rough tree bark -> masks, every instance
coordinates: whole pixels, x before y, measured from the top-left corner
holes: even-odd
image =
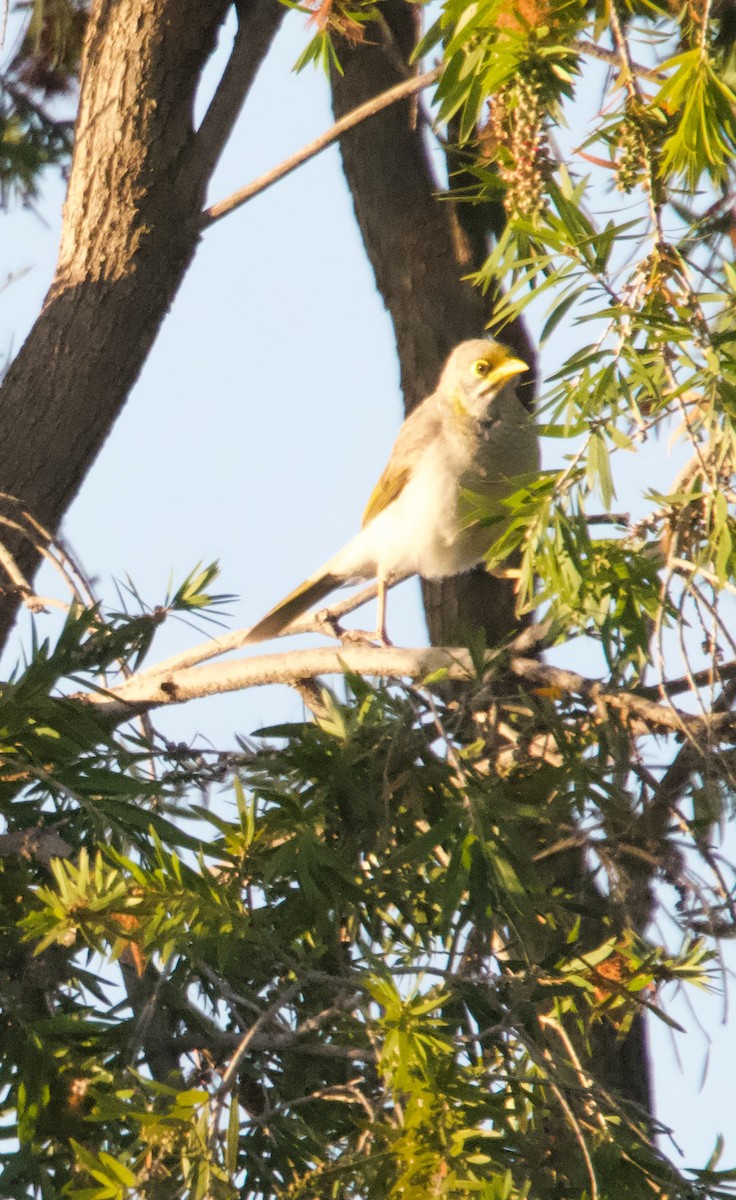
[[[273,0],[239,0],[237,32],[230,59],[208,111],[198,130],[193,127],[194,98],[205,65],[232,4],[225,0],[93,0],[82,61],[80,105],[57,271],[39,317],[0,389],[0,436],[3,446],[0,491],[19,498],[52,534],[57,528],[130,392],[195,252],[201,232],[201,215],[207,183],[285,9]],[[0,582],[0,642],[6,637],[19,605],[19,591]],[[39,556],[29,542],[7,538],[8,546],[25,577],[31,579]]]
[[[414,100],[396,105],[341,139],[342,159],[366,249],[395,330],[407,413],[434,388],[443,362],[454,345],[463,339],[482,335],[490,314],[488,301],[462,277],[480,266],[462,221],[462,210],[447,200],[438,200],[438,179],[433,171]],[[343,74],[333,74],[333,104],[337,117],[411,74],[408,61],[416,39],[417,7],[402,0],[390,0],[382,6],[383,42],[340,49]],[[479,570],[453,581],[424,583],[425,606],[431,639],[436,644],[454,644],[468,628],[484,626],[489,646],[495,644],[517,624],[511,587]],[[522,323],[504,329],[504,338],[534,369],[535,351]]]
[[[407,412],[432,389],[446,355],[459,340],[480,335],[490,318],[490,302],[462,278],[480,267],[489,245],[479,234],[477,220],[465,222],[463,208],[440,196],[440,186],[433,171],[422,124],[412,100],[393,107],[345,136],[341,142],[343,165],[366,250],[395,330]],[[334,112],[339,116],[408,75],[417,33],[418,8],[406,0],[388,0],[381,6],[383,37],[354,47],[343,43],[339,55],[344,74],[332,74]],[[431,640],[436,644],[452,644],[459,631],[482,625],[489,645],[497,644],[516,624],[512,587],[483,573],[482,569],[453,580],[424,584],[425,605]],[[644,1024],[640,1020],[623,1040],[610,1027],[598,1026],[593,1049],[600,1079],[651,1113],[652,1103]],[[592,944],[611,933],[596,917],[612,914],[588,874],[586,885],[590,907]],[[503,337],[535,370],[535,352],[527,330],[519,323],[504,328]],[[587,872],[583,859],[577,854],[559,864],[555,882],[562,887],[573,872],[578,895]],[[648,913],[637,924],[645,926]]]

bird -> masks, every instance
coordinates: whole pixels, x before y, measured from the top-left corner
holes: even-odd
[[[386,590],[394,583],[416,573],[427,580],[459,575],[478,565],[503,530],[503,500],[520,486],[513,481],[539,471],[538,435],[532,417],[516,395],[516,378],[529,367],[498,341],[477,337],[460,343],[449,355],[436,388],[405,419],[382,474],[367,503],[360,532],[322,566],[269,611],[247,632],[245,643],[260,642],[279,635],[299,616],[339,587],[376,577],[378,585],[377,641],[390,646],[386,628]],[[472,518],[466,492],[478,494],[498,505],[499,522],[489,527]]]

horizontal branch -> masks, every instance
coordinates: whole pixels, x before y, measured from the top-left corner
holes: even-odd
[[[292,172],[335,142],[347,131],[388,107],[427,88],[439,79],[442,68],[437,66],[431,70],[405,80],[360,105],[335,122],[329,129],[279,164],[253,181],[203,212],[201,222],[205,228],[238,208]]]
[[[579,38],[575,43],[575,48],[581,52],[615,67],[621,68],[621,57],[618,52],[609,50],[583,38]],[[631,67],[636,76],[660,82],[667,78],[662,70],[644,65],[637,62],[631,62]]]
[[[178,704],[206,696],[279,683],[290,685],[322,675],[342,675],[347,671],[362,675],[409,679],[419,681],[440,670],[447,670],[449,678],[467,680],[475,677],[476,673],[467,649],[449,650],[441,648],[406,649],[365,644],[285,652],[172,671],[163,676],[132,677],[120,686],[107,691],[78,694],[71,698],[102,708],[105,714],[121,719],[170,704]]]
[[[687,693],[693,693],[695,689],[721,687],[736,676],[736,660],[725,663],[718,663],[698,671],[659,684],[655,684],[640,688],[637,694],[652,699],[660,697],[664,694],[670,697]]]
[[[365,676],[412,680],[415,684],[440,673],[449,680],[481,683],[472,655],[464,648],[415,648],[381,647],[365,644],[278,653],[172,671],[165,674],[135,676],[109,691],[77,694],[71,698],[102,709],[106,715],[122,720],[152,709],[213,695],[272,684],[299,685],[303,681],[326,675],[340,675],[349,672]],[[626,690],[607,688],[603,682],[526,657],[504,657],[497,651],[487,652],[485,666],[508,673],[536,689],[553,689],[562,694],[582,696],[590,708],[616,713],[633,727],[634,734],[679,733],[694,739],[702,737],[728,739],[736,730],[736,717],[730,712],[699,715],[689,714],[668,703],[659,703]]]
[[[72,854],[72,846],[62,838],[55,827],[44,828],[39,826],[28,829],[22,829],[0,835],[0,858],[15,857],[30,860],[34,859],[47,865],[55,858],[65,858]]]

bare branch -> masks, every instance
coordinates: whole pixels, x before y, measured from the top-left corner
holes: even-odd
[[[238,4],[238,26],[230,56],[214,95],[197,132],[188,168],[204,183],[208,181],[232,130],[255,77],[286,12],[284,7],[269,0],[252,0],[246,5]]]
[[[692,692],[693,688],[711,688],[718,685],[724,684],[736,675],[736,660],[722,664],[717,664],[685,676],[679,677],[662,684],[656,684],[641,688],[638,694],[653,699],[665,693],[669,696]]]
[[[619,53],[602,47],[584,38],[579,38],[575,45],[581,52],[615,67],[620,68],[621,60]],[[648,67],[632,60],[631,67],[636,76],[660,82],[665,78],[664,72],[655,68]]]
[[[342,674],[347,670],[361,674],[420,680],[437,671],[447,669],[450,678],[467,680],[474,677],[475,671],[468,652],[431,648],[408,649],[350,645],[338,649],[324,648],[275,654],[186,669],[146,678],[135,676],[121,685],[106,692],[78,694],[73,698],[102,707],[106,714],[124,719],[138,712],[206,696],[276,683],[294,685],[302,680],[325,674]]]
[[[164,675],[187,668],[238,649],[242,649],[247,644],[251,631],[249,627],[207,641],[173,656],[139,673],[137,678],[141,679]],[[375,583],[330,606],[329,610],[306,614],[294,621],[277,635],[283,637],[304,633],[317,633],[338,636],[336,629],[341,618],[374,598],[378,591]],[[328,614],[323,619],[322,612]]]
[[[214,1115],[212,1125],[212,1140],[217,1137],[226,1097],[232,1087],[241,1063],[256,1034],[274,1018],[278,1015],[281,1008],[290,1001],[303,985],[302,980],[298,979],[284,989],[281,993],[260,1015],[241,1038],[227,1067],[221,1075],[221,1082],[214,1096]]]
[[[72,699],[101,707],[107,715],[123,720],[142,711],[212,695],[275,683],[294,685],[321,675],[341,675],[347,671],[362,675],[421,681],[440,672],[449,680],[470,681],[479,677],[472,655],[463,648],[442,647],[422,648],[379,647],[366,644],[281,653],[186,669],[147,677],[133,676],[118,687],[105,691],[74,694]],[[701,737],[728,739],[736,729],[736,717],[730,712],[693,715],[669,705],[659,704],[624,689],[607,689],[602,683],[574,672],[522,657],[500,658],[497,651],[486,654],[485,664],[490,668],[501,663],[501,669],[536,688],[555,689],[562,693],[581,696],[593,710],[617,712],[636,736],[664,731],[685,734],[695,743]]]
[[[244,204],[289,174],[339,139],[347,131],[399,101],[417,93],[430,86],[440,77],[441,67],[436,67],[429,71],[405,80],[354,109],[338,120],[329,129],[271,170],[208,209],[202,215],[202,226],[207,227]]]
[[[7,505],[13,513],[12,518],[0,513],[0,525],[17,535],[19,541],[30,544],[39,556],[44,558],[58,571],[72,598],[83,604],[93,605],[94,601],[83,573],[59,539],[54,539],[48,530],[34,517],[17,497],[0,491],[0,503]],[[13,587],[8,589],[0,585],[0,593],[8,594],[11,589],[32,612],[42,611],[49,607],[68,609],[69,605],[61,601],[37,596],[30,583],[21,570],[15,556],[2,541],[0,547],[0,566],[7,574]]]

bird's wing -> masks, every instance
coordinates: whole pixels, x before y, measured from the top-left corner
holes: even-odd
[[[363,528],[401,494],[410,476],[409,467],[396,471],[394,463],[389,463],[380,478],[370,497],[363,514],[362,523]]]
[[[441,409],[439,399],[436,393],[424,400],[405,420],[394,444],[388,463],[371,494],[363,514],[362,524],[363,528],[399,496],[410,478],[418,455],[436,437],[441,425]]]

